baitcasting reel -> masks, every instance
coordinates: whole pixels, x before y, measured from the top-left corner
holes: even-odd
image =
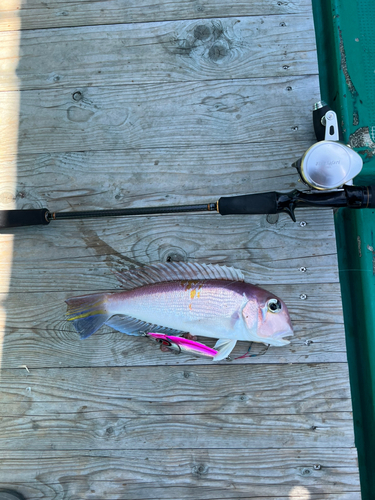
[[[362,168],[363,164],[362,158],[346,144],[340,142],[338,122],[336,113],[332,110],[322,101],[314,105],[313,115],[314,129],[318,142],[309,148],[301,158],[292,165],[297,168],[302,181],[307,185],[314,189],[322,191],[333,190],[341,187],[345,184],[352,185],[352,179],[359,174]]]

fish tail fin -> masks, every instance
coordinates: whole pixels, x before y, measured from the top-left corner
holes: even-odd
[[[67,306],[67,320],[73,322],[75,328],[79,334],[81,339],[85,339],[94,333],[109,319],[111,315],[107,310],[107,298],[108,294],[102,293],[104,294],[93,294],[71,298],[66,300]]]

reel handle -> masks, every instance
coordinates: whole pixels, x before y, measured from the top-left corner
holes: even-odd
[[[355,186],[345,185],[342,190],[332,191],[320,191],[304,192],[296,190],[287,193],[271,192],[220,198],[218,202],[218,211],[221,215],[238,214],[274,214],[282,212],[288,213],[294,222],[295,220],[294,210],[299,207],[307,207],[338,208],[345,207],[357,209],[362,208],[375,208],[375,185],[369,186]]]
[[[318,101],[320,102],[315,103],[313,109],[313,125],[316,138],[318,142],[324,140],[325,136],[326,126],[322,124],[322,120],[326,113],[332,109],[323,101]]]

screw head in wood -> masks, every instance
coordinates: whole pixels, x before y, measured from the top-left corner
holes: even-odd
[[[72,96],[73,100],[77,101],[77,102],[83,99],[83,97],[82,92],[78,91],[74,92]]]

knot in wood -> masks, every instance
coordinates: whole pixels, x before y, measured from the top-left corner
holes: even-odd
[[[186,252],[182,249],[177,247],[173,247],[164,251],[161,256],[161,260],[165,262],[186,262],[188,261],[188,257]]]
[[[266,217],[266,221],[270,224],[275,224],[277,223],[279,219],[279,215],[277,214],[268,214]]]
[[[199,477],[200,477],[207,474],[208,472],[208,467],[204,464],[199,464],[195,466],[192,469],[193,474]]]
[[[216,43],[210,48],[209,53],[209,58],[213,61],[215,62],[220,60],[224,58],[228,53],[228,48],[224,45],[221,43]]]
[[[194,33],[194,37],[199,40],[207,40],[211,35],[211,30],[209,26],[205,25],[199,25],[195,28]]]

